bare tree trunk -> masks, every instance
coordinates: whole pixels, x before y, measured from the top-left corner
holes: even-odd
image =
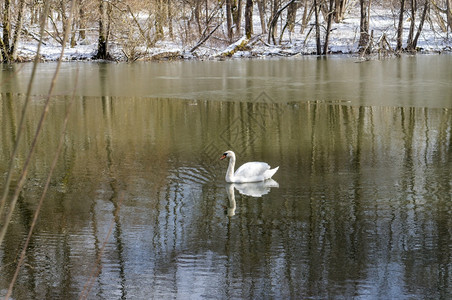
[[[397,32],[397,44],[396,51],[400,52],[401,50],[402,52],[402,47],[403,29],[403,24],[405,0],[401,0],[400,6],[399,21]]]
[[[411,46],[413,50],[416,49],[417,45],[417,42],[422,30],[424,22],[425,22],[426,16],[430,6],[429,7],[430,2],[429,0],[425,0],[424,6],[421,18],[419,25],[418,30],[412,42],[412,44]]]
[[[327,19],[327,26],[326,30],[325,39],[324,45],[323,54],[326,55],[328,51],[329,37],[332,22],[333,18],[334,8],[334,0],[330,0],[329,3],[329,9]]]
[[[108,24],[107,26],[108,21],[107,6],[108,4],[103,0],[99,0],[99,14],[100,12],[99,21],[99,29],[98,46],[97,53],[95,56],[96,59],[109,59],[110,57],[109,53],[108,52]]]
[[[250,39],[253,32],[253,20],[252,22],[253,16],[253,0],[246,0],[245,13],[245,33],[247,38]]]
[[[290,3],[287,10],[288,10],[287,15],[286,22],[281,31],[280,36],[280,43],[282,40],[283,36],[286,29],[288,29],[289,33],[289,39],[291,42],[291,35],[294,31],[296,14],[299,4],[297,1]]]
[[[371,0],[360,0],[360,31],[359,48],[359,52],[368,52],[369,50],[368,45],[370,41],[369,40],[369,22],[370,6]]]
[[[281,2],[277,0],[273,0],[272,3],[272,11],[269,24],[269,33],[272,33],[273,37],[277,32],[277,20],[276,16],[279,6],[279,2]],[[275,22],[272,21],[275,20]],[[270,41],[271,40],[267,41],[270,42]]]
[[[18,44],[20,39],[23,23],[23,17],[25,10],[25,0],[20,0],[19,5],[19,9],[17,18],[16,22],[16,26],[13,38],[13,41],[11,51],[11,55],[13,61],[17,60],[17,52]]]
[[[71,27],[70,44],[71,48],[74,48],[77,44],[76,38],[77,26],[75,21],[71,22]]]
[[[320,31],[319,16],[319,12],[318,1],[316,0],[314,0],[313,5],[314,5],[315,17],[315,27],[316,45],[316,54],[319,55],[321,54],[321,48]]]
[[[195,8],[194,10],[194,14],[195,20],[197,24],[198,32],[200,35],[202,32],[202,28],[200,22],[200,16],[201,4],[201,0],[196,0]]]
[[[302,21],[300,32],[302,35],[308,24],[308,20],[312,15],[310,14],[308,18],[308,9],[309,11],[308,4],[308,0],[304,0],[304,8],[303,12]],[[312,13],[312,8],[311,11]]]
[[[275,38],[274,36],[276,32],[276,27],[277,21],[282,12],[293,3],[297,0],[291,0],[288,2],[275,12],[274,13],[269,26],[268,41],[269,43],[271,39],[275,45],[276,43]]]
[[[416,18],[417,2],[416,0],[410,0],[411,11],[410,22],[410,27],[407,42],[407,50],[410,51],[414,50],[412,47],[414,36],[414,31]]]
[[[240,33],[242,14],[242,0],[231,0],[233,1],[231,9],[231,13],[233,18],[233,22],[235,26],[236,35]]]
[[[448,26],[449,28],[449,32],[452,28],[452,0],[446,0],[447,19]]]
[[[29,12],[30,18],[30,24],[34,25],[34,24],[38,22],[38,8],[36,7],[29,7],[30,14]]]
[[[299,4],[298,2],[294,2],[289,5],[287,15],[286,25],[289,31],[290,32],[292,33],[294,31],[296,15],[298,8]]]
[[[341,23],[344,18],[345,14],[345,10],[347,2],[347,0],[335,0],[334,18],[336,23]]]
[[[205,0],[205,10],[206,24],[205,22],[206,26],[208,25],[209,17],[209,11],[208,4],[208,0]]]
[[[173,39],[174,36],[173,31],[173,18],[172,5],[171,0],[167,0],[167,11],[168,29],[170,38]]]
[[[163,37],[163,28],[164,18],[163,5],[162,1],[164,0],[157,0],[157,8],[156,12],[155,25],[156,35],[155,40],[161,40]]]
[[[84,2],[85,1],[81,0],[79,2],[79,16],[78,14],[79,20],[79,37],[81,40],[85,40],[86,38],[86,24],[87,24],[86,20],[86,16]]]
[[[232,26],[231,7],[231,1],[233,0],[226,0],[226,5],[225,9],[226,11],[226,15],[227,25],[226,23],[227,29],[227,37],[229,42],[233,41],[232,40],[233,35]]]
[[[3,62],[11,62],[12,58],[10,55],[10,37],[11,31],[10,12],[11,0],[5,0],[4,4],[3,17],[3,30],[2,47],[1,52],[2,50],[2,58]]]
[[[266,34],[267,30],[266,31],[265,16],[265,4],[264,0],[257,0],[258,7],[260,20],[261,26],[261,30],[263,34]]]

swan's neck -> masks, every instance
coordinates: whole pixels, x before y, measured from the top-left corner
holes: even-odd
[[[234,174],[235,163],[236,159],[235,155],[234,155],[230,157],[229,162],[228,168],[226,174],[226,181],[229,182],[233,182]]]

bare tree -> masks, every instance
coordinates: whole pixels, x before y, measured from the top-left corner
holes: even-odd
[[[333,17],[334,9],[334,0],[329,0],[329,7],[327,17],[327,26],[326,30],[324,46],[323,53],[325,56],[328,52],[329,38],[329,34],[330,34]]]
[[[175,1],[171,0],[151,0],[147,1],[131,0],[120,1],[104,0],[72,0],[77,5],[70,36],[71,46],[75,46],[80,39],[90,43],[90,38],[97,38],[97,51],[94,58],[103,59],[111,58],[109,54],[109,44],[114,41],[118,45],[132,45],[142,56],[146,52],[139,49],[153,47],[157,41],[167,38],[182,37],[184,46],[198,40],[193,48],[197,49],[208,41],[212,43],[206,47],[218,47],[220,41],[232,42],[236,35],[242,33],[249,37],[256,31],[252,23],[254,3],[259,14],[261,33],[267,34],[267,43],[280,44],[285,34],[292,38],[291,34],[299,25],[305,40],[315,40],[317,54],[327,54],[334,22],[341,22],[349,9],[360,9],[359,42],[358,51],[371,53],[370,12],[372,0],[192,0]],[[50,37],[61,44],[70,0],[13,0],[4,0],[0,6],[0,61],[11,62],[17,59],[18,46],[23,35],[38,40],[33,24],[40,18],[45,18],[50,27],[46,27],[45,38]],[[415,51],[425,20],[436,21],[443,31],[449,33],[452,21],[452,0],[403,0],[399,1],[381,0],[378,4],[396,3],[395,32],[386,36],[394,35],[397,44],[396,51],[403,51],[403,22],[409,16],[410,28],[406,42],[406,51]],[[52,13],[43,15],[43,6],[48,3]],[[218,30],[222,24],[226,26],[224,31]],[[433,18],[429,18],[430,6],[432,9]],[[354,8],[353,3],[359,3],[359,7]]]
[[[319,55],[321,54],[321,46],[320,33],[319,14],[320,5],[318,4],[318,0],[314,0],[313,3],[315,15],[315,33],[316,39],[316,54]]]
[[[82,40],[85,40],[86,38],[86,30],[87,22],[86,13],[86,9],[84,4],[84,0],[79,0],[78,19],[79,34],[79,38]]]
[[[231,10],[231,1],[233,0],[226,0],[226,4],[225,9],[227,24],[226,23],[227,29],[227,37],[230,42],[232,41],[233,34]]]
[[[291,2],[287,10],[287,15],[286,22],[282,30],[281,29],[280,40],[281,40],[285,30],[288,29],[289,33],[293,33],[295,27],[295,23],[296,15],[298,8],[299,4],[296,0],[295,2]]]
[[[2,58],[1,58],[3,62],[11,62],[12,56],[11,58],[10,51],[10,45],[11,25],[10,14],[11,0],[5,0],[3,10],[3,33],[1,49]]]
[[[409,41],[407,45],[407,50],[414,51],[415,51],[417,46],[417,42],[422,30],[430,5],[430,1],[429,0],[425,0],[421,17],[418,28],[416,34],[412,40],[409,39]]]
[[[199,34],[203,33],[202,32],[202,30],[200,18],[201,8],[201,0],[196,0],[195,2],[194,15],[198,30]]]
[[[171,0],[167,0],[167,12],[168,26],[168,30],[170,38],[173,39],[174,35],[173,34],[173,17],[172,4]]]
[[[261,26],[261,30],[263,34],[266,34],[267,31],[265,21],[265,1],[263,0],[257,0],[259,14]]]
[[[304,8],[303,10],[302,21],[301,26],[300,33],[303,33],[306,28],[308,24],[308,20],[310,20],[313,12],[314,10],[314,6],[308,6],[308,0],[304,0],[303,4]],[[308,12],[309,10],[309,14]]]
[[[2,25],[3,29],[2,33],[3,35],[0,41],[0,60],[3,62],[10,63],[17,60],[17,50],[22,30],[23,23],[23,19],[25,7],[25,0],[20,0],[16,2],[17,8],[17,16],[15,22],[15,28],[13,33],[12,30],[13,26],[11,12],[13,3],[9,0],[5,0],[3,8],[3,16]]]
[[[240,33],[242,14],[242,0],[232,0],[231,12],[234,25],[236,33],[238,34]]]
[[[449,28],[449,32],[452,28],[452,0],[446,0],[446,7],[447,23]]]
[[[370,12],[371,0],[360,0],[360,37],[358,46],[359,48],[359,52],[363,53],[366,52],[370,52],[369,44],[370,42],[369,37],[370,39],[369,30],[369,22]]]
[[[155,40],[160,40],[164,37],[163,27],[165,15],[163,7],[163,0],[156,0],[155,20]]]
[[[270,34],[272,35],[274,41],[274,37],[274,36],[277,32],[277,21],[279,16],[278,14],[278,10],[280,2],[281,1],[276,0],[272,0],[271,3],[272,3],[271,8],[271,13],[270,20],[268,24],[269,35],[268,42],[270,42]],[[272,42],[276,43],[275,42],[275,41]]]
[[[405,7],[405,0],[401,0],[400,4],[399,21],[397,31],[397,42],[396,51],[400,52],[401,50],[402,52],[402,47],[403,29],[404,9]]]
[[[335,0],[334,18],[336,23],[340,23],[344,19],[345,15],[346,8],[348,0]]]
[[[275,45],[276,43],[276,41],[274,36],[276,32],[276,27],[278,19],[283,11],[296,1],[297,0],[290,0],[273,14],[273,16],[269,25],[268,41],[269,43],[271,39]]]
[[[253,32],[253,21],[252,23],[253,15],[253,0],[246,0],[245,13],[245,32],[246,36],[248,39],[252,37],[251,36]]]
[[[16,25],[13,37],[13,40],[10,52],[11,54],[12,60],[15,61],[17,60],[17,50],[22,30],[23,24],[23,18],[25,10],[25,0],[20,0],[19,3],[18,15],[16,21]]]
[[[416,22],[417,2],[417,0],[410,0],[410,14],[411,12],[410,19],[410,27],[407,42],[407,50],[413,50],[411,48],[414,37],[414,30]]]
[[[100,14],[98,23],[99,25],[99,31],[98,42],[97,53],[95,56],[96,59],[110,59],[111,57],[108,51],[109,26],[108,7],[110,4],[103,0],[99,0],[99,14]]]

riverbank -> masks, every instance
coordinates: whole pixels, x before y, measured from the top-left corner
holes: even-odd
[[[194,40],[187,44],[181,37],[165,38],[155,43],[154,47],[141,47],[135,46],[132,50],[129,45],[123,45],[116,41],[110,41],[109,46],[109,53],[114,61],[145,61],[225,59],[229,57],[234,58],[258,58],[301,55],[316,55],[316,42],[313,28],[314,24],[309,24],[307,28],[301,31],[301,25],[297,24],[292,32],[285,31],[281,37],[279,31],[273,44],[267,34],[262,33],[253,35],[249,41],[240,36],[234,37],[233,44],[213,35],[203,42],[203,39]],[[374,8],[369,20],[371,40],[369,47],[370,57],[388,56],[401,53],[396,53],[397,24],[394,20],[396,12],[390,9]],[[328,50],[328,54],[359,54],[358,48],[360,22],[360,18],[356,10],[351,10],[341,23],[333,23],[330,33]],[[443,53],[452,51],[452,38],[448,32],[444,32],[433,18],[429,17],[424,24],[418,40],[416,51],[410,53]],[[73,47],[66,47],[64,52],[63,61],[74,61],[93,60],[97,51],[97,38],[94,33]],[[60,56],[62,46],[51,39],[47,38],[41,48],[40,55],[43,61],[56,61]],[[23,40],[18,50],[18,55],[21,61],[32,61],[37,53],[37,42],[33,40]],[[410,27],[410,18],[404,21],[403,41],[405,49]],[[259,21],[255,16],[255,31],[260,30]],[[321,38],[323,43],[324,28]],[[225,30],[221,28],[217,31]]]

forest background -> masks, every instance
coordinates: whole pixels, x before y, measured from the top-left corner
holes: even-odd
[[[349,53],[389,55],[405,52],[442,52],[451,50],[452,0],[149,0],[145,1],[131,0],[75,0],[74,6],[70,0],[4,0],[0,9],[1,33],[1,61],[8,62],[32,60],[38,52],[37,47],[40,40],[43,50],[39,53],[42,60],[56,59],[63,45],[67,48],[66,60],[99,59],[134,61],[140,59],[166,59],[228,57],[247,57],[277,55]],[[67,30],[69,39],[65,42],[63,33]]]

